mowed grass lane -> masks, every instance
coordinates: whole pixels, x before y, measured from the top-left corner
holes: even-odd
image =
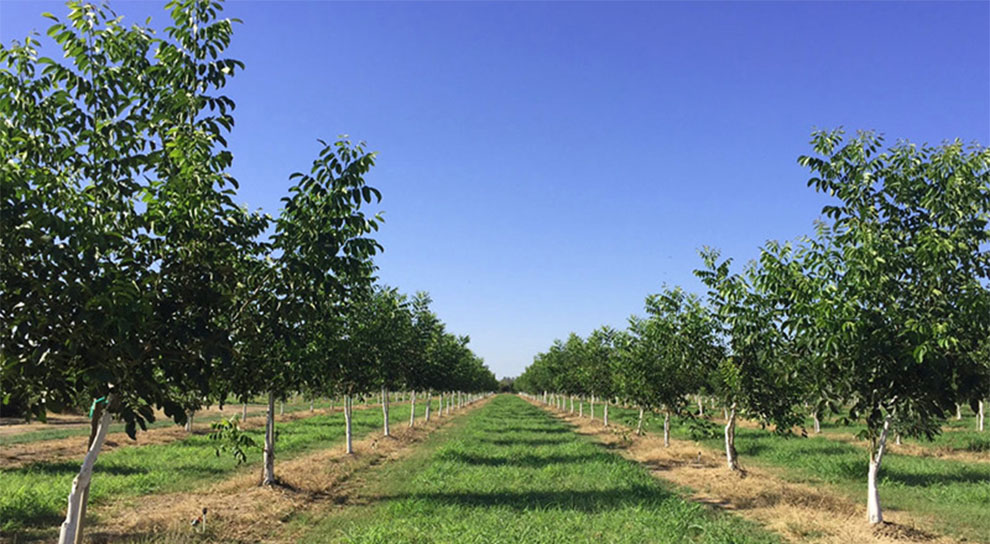
[[[885,510],[909,512],[919,517],[934,532],[990,544],[990,463],[978,461],[970,462],[888,452],[884,457],[879,483],[881,502]],[[743,467],[749,464],[773,469],[775,474],[789,481],[825,485],[865,506],[868,457],[865,442],[860,444],[844,442],[820,435],[781,437],[760,429],[736,427],[736,447]],[[610,406],[610,421],[635,428],[638,410]],[[681,421],[672,421],[671,434],[674,439],[693,440],[689,427]],[[715,454],[724,455],[724,441],[720,435],[698,441]],[[657,415],[646,419],[643,429],[653,434],[662,434],[663,418]],[[596,406],[596,419],[601,422],[601,406]],[[953,431],[945,434],[964,434],[964,431]]]
[[[631,543],[654,542],[755,543],[778,542],[777,538],[745,520],[684,500],[671,488],[651,476],[643,467],[622,458],[572,431],[572,427],[517,397],[503,394],[430,439],[416,452],[404,461],[382,467],[366,478],[347,507],[320,520],[298,519],[296,524],[317,526],[308,534],[307,542],[412,542],[505,543],[594,542]]]
[[[99,504],[113,497],[188,490],[207,485],[231,476],[238,470],[260,471],[264,427],[245,432],[259,445],[248,452],[246,465],[239,466],[229,454],[216,455],[213,441],[206,435],[192,435],[187,438],[166,444],[117,449],[101,454],[95,466],[90,495],[90,505]],[[7,536],[52,536],[64,514],[68,492],[81,464],[80,460],[69,462],[40,462],[13,469],[0,468],[0,534]],[[337,412],[276,424],[276,477],[279,462],[303,453],[326,448],[341,447],[345,433],[343,412]],[[353,411],[353,429],[356,437],[381,431],[382,415],[380,407]],[[409,419],[409,403],[392,404],[389,418],[392,425],[401,425]],[[426,403],[417,402],[417,417],[422,418]],[[434,414],[438,407],[434,398]]]

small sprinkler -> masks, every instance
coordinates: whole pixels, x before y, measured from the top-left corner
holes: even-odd
[[[202,510],[202,514],[191,521],[191,526],[197,530],[197,532],[201,533],[205,532],[206,526],[207,513],[207,509],[205,506]]]

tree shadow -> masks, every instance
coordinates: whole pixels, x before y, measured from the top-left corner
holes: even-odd
[[[644,485],[630,487],[588,491],[533,491],[511,492],[506,491],[486,493],[478,492],[417,492],[386,495],[377,497],[379,501],[400,501],[408,499],[455,506],[481,508],[507,508],[515,511],[568,510],[592,513],[616,510],[628,507],[655,507],[664,501],[676,498],[669,492],[657,487]]]
[[[559,454],[549,455],[517,455],[496,457],[472,454],[458,451],[445,451],[438,458],[442,460],[457,462],[477,466],[488,466],[492,467],[505,466],[528,468],[539,468],[556,464],[569,464],[608,461],[612,457],[604,452],[574,455]]]
[[[565,437],[555,438],[535,438],[531,439],[521,438],[516,439],[496,438],[492,438],[480,437],[478,441],[498,446],[517,446],[517,445],[534,447],[543,446],[551,446],[563,444],[571,442],[571,440]]]
[[[13,473],[31,473],[48,475],[53,476],[78,474],[81,467],[81,461],[40,461],[10,470]],[[110,464],[96,464],[93,469],[94,474],[127,475],[142,474],[150,472],[149,468],[130,466],[125,466]]]

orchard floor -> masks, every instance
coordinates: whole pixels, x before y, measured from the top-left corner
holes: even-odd
[[[701,542],[706,543],[780,543],[779,537],[742,518],[686,499],[672,486],[652,477],[648,470],[605,449],[590,438],[574,433],[574,427],[516,396],[502,395],[430,438],[407,459],[363,474],[363,479],[348,499],[348,506],[332,514],[300,516],[291,523],[291,533],[302,535],[302,542],[393,543],[593,543]]]

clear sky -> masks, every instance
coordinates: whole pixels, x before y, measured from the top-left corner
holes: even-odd
[[[471,335],[473,348],[499,376],[519,374],[537,352],[571,331],[584,335],[603,323],[624,328],[627,316],[641,311],[644,296],[667,283],[700,290],[691,272],[700,262],[696,250],[709,244],[742,262],[754,258],[762,242],[808,234],[825,200],[806,186],[808,174],[796,164],[814,128],[876,129],[889,139],[936,143],[951,138],[990,144],[990,2],[768,3],[370,3],[229,1],[225,14],[242,19],[229,54],[247,64],[226,89],[238,106],[231,144],[243,202],[276,214],[291,172],[306,169],[319,149],[315,139],[347,134],[380,153],[370,181],[383,191],[387,222],[379,238],[386,250],[378,260],[382,280],[407,292],[429,290],[439,314],[453,332]],[[66,13],[61,3],[0,0],[0,33],[3,43],[49,25],[40,12]],[[111,2],[128,21],[165,21],[164,2]]]

